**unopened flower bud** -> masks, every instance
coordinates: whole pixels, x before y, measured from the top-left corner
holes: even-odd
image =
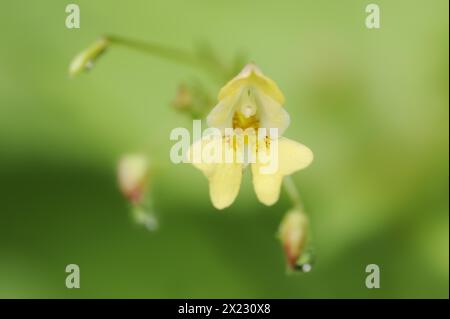
[[[178,88],[174,99],[172,102],[173,107],[178,110],[185,110],[191,107],[192,105],[192,94],[189,89],[185,84],[181,84]]]
[[[290,269],[295,269],[297,266],[297,261],[304,251],[308,240],[308,232],[309,224],[307,216],[304,213],[297,209],[291,209],[284,217],[279,228],[279,237],[282,243],[285,252],[287,263]]]
[[[118,178],[119,186],[121,191],[127,199],[134,203],[139,203],[142,199],[146,184],[148,176],[148,163],[147,159],[143,156],[138,154],[129,154],[122,157],[119,162],[118,167]]]
[[[70,64],[69,69],[69,75],[72,77],[76,75],[85,70],[92,68],[94,64],[96,59],[105,51],[109,43],[108,39],[104,38],[100,38],[88,48],[81,52],[74,58]]]
[[[202,117],[210,108],[213,102],[213,100],[209,94],[208,90],[199,82],[195,82],[191,83],[185,84],[180,84],[178,88],[174,99],[171,104],[177,110],[185,113],[190,115],[191,117],[196,118]]]

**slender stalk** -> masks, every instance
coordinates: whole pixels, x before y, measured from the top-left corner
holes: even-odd
[[[157,44],[145,42],[138,41],[114,35],[106,35],[105,38],[111,43],[125,46],[145,53],[164,58],[178,62],[196,67],[200,66],[200,61],[194,56],[190,52],[184,51],[180,49],[162,46]]]
[[[299,209],[299,210],[303,211],[303,206],[299,192],[291,176],[286,176],[283,180],[283,185],[289,197],[292,202],[294,207]]]
[[[223,65],[219,63],[205,60],[186,50],[164,46],[158,44],[139,41],[115,35],[106,35],[104,37],[109,43],[119,45],[158,57],[173,61],[196,68],[202,69],[218,79],[219,76],[221,81],[226,73],[226,71]]]

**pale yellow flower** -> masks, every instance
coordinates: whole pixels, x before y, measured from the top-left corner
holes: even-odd
[[[207,118],[207,122],[210,127],[214,127],[222,129],[239,127],[244,129],[249,127],[258,128],[278,128],[278,134],[281,136],[285,129],[289,126],[290,121],[289,114],[281,107],[284,103],[284,96],[274,81],[264,75],[256,65],[252,64],[247,64],[239,74],[229,82],[220,90],[218,98],[219,102],[213,109]]]
[[[252,172],[254,189],[259,200],[266,205],[272,205],[278,200],[283,177],[291,174],[308,166],[313,161],[313,154],[309,148],[295,141],[282,137],[278,138],[270,135],[268,131],[262,138],[259,134],[264,129],[277,128],[279,136],[289,126],[289,114],[281,107],[284,100],[283,95],[275,83],[267,77],[253,64],[249,64],[242,70],[240,74],[224,86],[219,93],[219,104],[212,110],[207,119],[209,126],[224,130],[228,128],[246,130],[252,129],[254,134],[243,134],[243,143],[237,143],[241,134],[229,136],[225,135],[214,138],[206,137],[194,143],[189,152],[189,158],[195,167],[202,171],[209,181],[210,195],[213,204],[217,209],[222,209],[232,204],[238,194],[241,182],[243,169],[250,164]],[[220,148],[223,150],[212,163],[204,160],[209,151]],[[264,169],[274,163],[263,160],[263,155],[270,158],[271,152],[276,151],[276,168],[272,170]],[[226,157],[226,152],[231,159]]]

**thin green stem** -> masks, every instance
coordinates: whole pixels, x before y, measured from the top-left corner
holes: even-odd
[[[199,60],[189,52],[178,49],[177,48],[165,47],[157,44],[138,41],[119,36],[111,35],[106,35],[105,38],[111,43],[125,46],[145,53],[164,58],[178,62],[196,67],[200,66]]]
[[[283,180],[283,185],[289,197],[292,202],[294,207],[303,211],[303,206],[299,192],[291,176],[286,176]]]
[[[223,79],[226,73],[226,71],[221,63],[213,63],[210,61],[205,61],[191,52],[171,47],[163,46],[158,44],[134,40],[119,36],[113,35],[107,35],[103,37],[110,43],[119,45],[139,51],[150,55],[155,56],[176,62],[196,68],[202,69],[217,78]]]

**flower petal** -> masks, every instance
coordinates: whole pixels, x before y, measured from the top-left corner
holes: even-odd
[[[283,177],[301,169],[305,168],[313,161],[313,154],[311,150],[305,146],[299,143],[289,139],[282,137],[275,141],[271,141],[271,147],[278,147],[278,158],[275,157],[271,160],[278,160],[278,167],[274,173],[268,173],[263,168],[274,163],[259,163],[260,155],[258,153],[257,162],[252,164],[252,169],[253,183],[256,195],[261,202],[266,205],[273,205],[279,198],[280,190]],[[267,152],[268,157],[270,153],[265,147],[259,147],[258,152]]]
[[[207,176],[209,180],[210,194],[211,199],[214,206],[218,209],[222,209],[227,207],[231,205],[234,201],[239,191],[241,182],[242,174],[242,164],[217,164],[214,170]]]
[[[296,171],[303,169],[310,165],[313,160],[313,153],[309,148],[302,144],[290,139],[284,137],[278,138],[278,150],[279,170],[280,174],[285,175],[290,175]]]
[[[221,129],[228,128],[232,128],[232,120],[235,109],[236,102],[236,97],[230,96],[225,99],[220,101],[211,111],[208,115],[206,120],[209,127],[215,127]]]
[[[236,77],[231,80],[220,90],[218,98],[219,100],[223,100],[227,97],[237,95],[239,90],[243,87],[248,86],[254,86],[261,90],[266,94],[275,100],[281,105],[284,104],[284,96],[283,94],[274,81],[264,75],[258,67],[254,64],[251,63],[246,65],[240,73]]]
[[[290,116],[282,106],[275,100],[268,96],[264,94],[258,94],[258,104],[261,108],[260,117],[260,126],[264,128],[278,128],[278,136],[281,136],[290,124]],[[270,130],[266,133],[269,134]]]
[[[283,176],[279,174],[260,174],[260,168],[258,164],[252,164],[252,172],[254,189],[256,194],[259,201],[268,206],[272,205],[277,202],[279,198],[281,185]]]
[[[236,157],[235,153],[225,140],[225,138],[211,138],[205,137],[194,143],[189,150],[188,157],[192,164],[201,171],[202,171],[209,181],[209,187],[210,197],[213,204],[217,209],[222,209],[231,205],[234,201],[239,191],[242,177],[243,164],[234,162],[229,163],[225,161],[226,155],[226,149],[231,152],[233,161]],[[217,161],[208,163],[205,157],[205,150],[208,149],[212,150],[215,147],[221,148],[220,154]]]

